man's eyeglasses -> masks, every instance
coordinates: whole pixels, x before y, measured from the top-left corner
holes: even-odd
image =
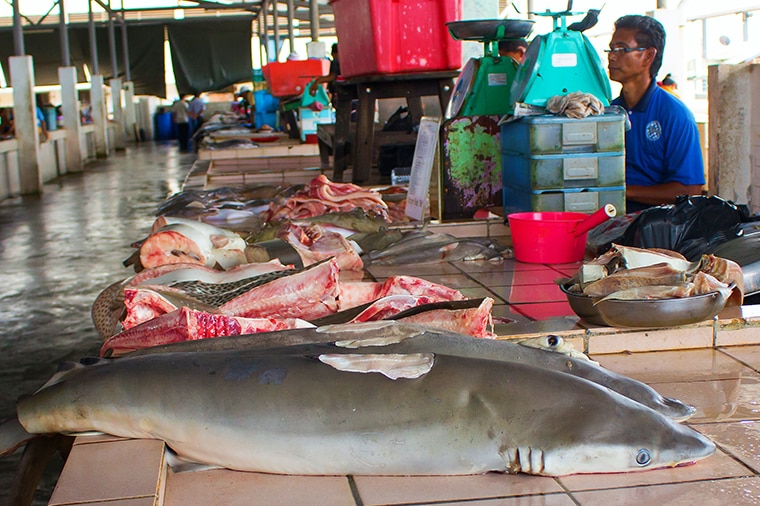
[[[621,54],[625,53],[626,54],[635,51],[643,51],[649,48],[644,47],[616,47],[609,49],[605,49],[604,52],[610,54]]]

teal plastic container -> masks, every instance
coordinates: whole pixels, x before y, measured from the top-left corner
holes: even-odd
[[[57,113],[55,108],[51,107],[47,107],[42,109],[47,130],[49,131],[53,131],[57,129]]]
[[[592,213],[608,204],[613,204],[617,210],[618,215],[625,214],[625,186],[612,187],[578,188],[546,190],[528,190],[511,186],[504,184],[503,189],[503,206],[505,215],[520,212],[571,212]]]

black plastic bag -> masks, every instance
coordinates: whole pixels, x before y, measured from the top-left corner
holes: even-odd
[[[396,131],[413,132],[414,124],[406,106],[401,106],[388,118],[381,131]]]
[[[743,230],[740,224],[748,219],[747,211],[744,205],[740,208],[731,202],[715,196],[682,196],[677,199],[675,204],[655,207],[642,211],[626,229],[619,241],[612,241],[622,245],[644,248],[662,248],[679,252],[691,261],[699,259],[702,254],[710,252],[718,245],[742,235]]]

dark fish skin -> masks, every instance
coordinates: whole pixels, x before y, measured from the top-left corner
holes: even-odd
[[[449,234],[415,231],[404,234],[403,238],[381,249],[375,249],[362,256],[365,265],[389,265],[417,263],[430,263],[444,261],[458,261],[479,258],[490,259],[510,255],[509,249],[491,240],[474,238],[458,238]]]
[[[121,311],[123,311],[123,305],[119,306],[117,303],[118,296],[123,286],[124,280],[120,280],[106,287],[98,296],[92,306],[91,311],[91,318],[96,329],[101,338],[106,339],[112,336],[118,322]]]
[[[389,320],[396,320],[434,310],[444,309],[449,310],[454,310],[476,308],[480,306],[484,300],[484,297],[479,299],[467,299],[459,301],[444,301],[425,304],[409,308],[387,318]],[[309,322],[318,327],[328,325],[348,323],[375,302],[375,301],[344,310]]]
[[[581,377],[604,386],[651,408],[675,420],[685,420],[695,413],[696,409],[677,400],[662,396],[652,388],[645,384],[588,362],[559,353],[520,345],[516,343],[497,339],[484,339],[412,324],[388,321],[333,326],[224,337],[207,340],[178,343],[136,351],[129,355],[192,351],[259,350],[264,354],[274,349],[284,352],[286,347],[292,352],[313,356],[325,353],[415,353],[422,352],[445,353],[461,356],[498,360],[523,362]],[[391,339],[397,344],[351,348],[335,346],[336,342],[353,339],[360,342],[369,338]]]
[[[274,271],[238,281],[225,283],[208,283],[200,281],[185,281],[168,284],[173,288],[179,289],[188,295],[210,306],[218,307],[252,289],[274,280],[294,274],[299,271],[292,269],[290,270]]]

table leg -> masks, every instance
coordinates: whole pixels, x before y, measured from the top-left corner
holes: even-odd
[[[445,117],[448,106],[454,87],[454,80],[450,78],[445,79],[441,79],[439,82],[439,101],[441,108],[442,117]]]
[[[330,152],[330,147],[322,138],[318,138],[318,145],[320,160],[320,169],[323,171],[328,168],[330,164],[329,160]]]
[[[423,113],[422,100],[420,96],[408,96],[406,100],[410,116],[411,116],[413,124],[419,124]]]
[[[363,184],[369,180],[373,156],[374,142],[374,112],[376,101],[376,96],[374,90],[368,86],[362,86],[357,90],[358,96],[357,121],[356,134],[356,141],[353,147],[353,174],[352,179],[355,184]]]
[[[335,135],[333,143],[333,180],[337,182],[343,182],[343,173],[347,165],[346,154],[347,151],[346,146],[349,139],[352,97],[350,93],[337,93]]]

